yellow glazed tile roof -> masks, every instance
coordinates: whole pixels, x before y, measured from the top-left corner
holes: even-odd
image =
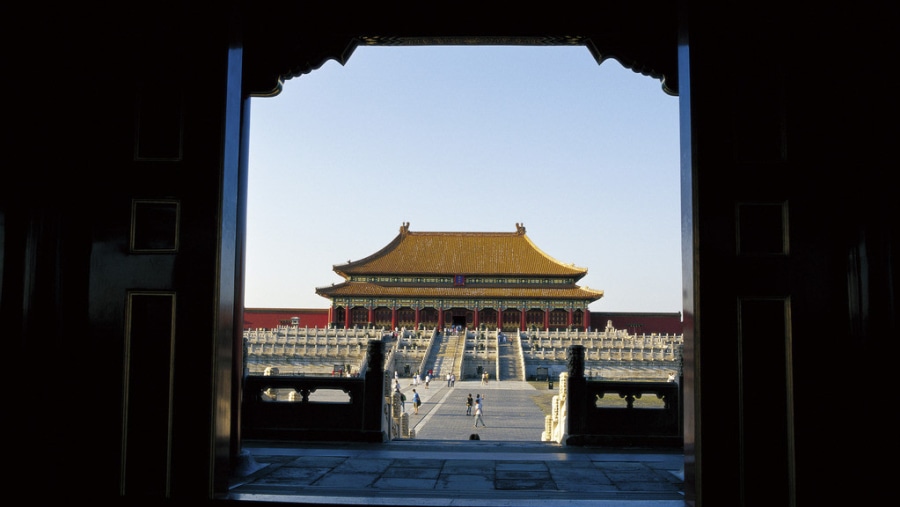
[[[410,232],[408,223],[404,223],[398,236],[381,250],[363,259],[334,266],[334,271],[348,280],[352,275],[374,275],[385,274],[408,275],[472,275],[565,276],[579,279],[586,275],[587,269],[560,262],[540,250],[526,235],[524,226],[517,224],[517,231],[512,233],[492,232]]]

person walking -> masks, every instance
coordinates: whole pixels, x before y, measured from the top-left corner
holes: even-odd
[[[474,400],[471,393],[469,393],[467,398],[466,401],[466,413],[467,417],[472,415],[472,410],[474,402]]]
[[[419,408],[421,404],[421,399],[419,393],[418,394],[414,388],[412,391],[413,392],[413,396],[414,414],[418,416],[419,410]]]
[[[475,395],[478,396],[475,401],[475,422],[473,427],[477,428],[480,420],[483,427],[487,427],[483,419],[483,399],[479,395]]]

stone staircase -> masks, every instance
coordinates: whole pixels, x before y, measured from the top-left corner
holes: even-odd
[[[458,354],[460,341],[464,342],[464,334],[456,333],[446,333],[443,337],[438,357],[434,369],[436,377],[440,380],[445,380],[448,374],[455,374],[459,377],[459,370],[461,357]]]
[[[424,361],[422,371],[422,379],[424,380],[425,375],[429,370],[433,370],[435,377],[439,376],[440,368],[444,358],[441,352],[445,347],[445,341],[446,337],[442,334],[441,334],[433,338],[433,342],[428,356]]]
[[[434,381],[445,381],[447,375],[452,373],[456,375],[457,379],[462,379],[461,371],[464,347],[465,347],[465,333],[459,333],[455,335],[451,333],[442,333],[439,338],[436,338],[431,350],[430,356],[426,359],[424,371],[428,371],[429,368],[434,370]]]
[[[498,343],[499,350],[498,351],[498,370],[497,374],[498,380],[525,380],[525,373],[520,364],[521,350],[520,340],[517,333],[512,333],[513,337],[506,333],[506,341]]]
[[[463,376],[466,344],[469,331],[465,331],[452,339],[455,344],[452,344],[447,348],[449,354],[452,349],[454,355],[453,358],[453,364],[452,373],[455,374],[457,379],[461,380]]]

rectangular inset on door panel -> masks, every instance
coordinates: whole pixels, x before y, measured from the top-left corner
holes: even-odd
[[[176,298],[174,293],[133,292],[128,294],[125,346],[122,471],[120,490],[125,493],[154,498],[167,498],[169,493],[172,405]]]

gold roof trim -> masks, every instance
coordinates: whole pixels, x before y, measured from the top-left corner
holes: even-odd
[[[471,286],[451,287],[382,285],[363,282],[347,282],[333,286],[316,288],[316,293],[325,297],[388,297],[441,298],[465,299],[469,298],[520,299],[559,299],[596,300],[603,297],[605,292],[576,286],[558,287],[475,287]]]

